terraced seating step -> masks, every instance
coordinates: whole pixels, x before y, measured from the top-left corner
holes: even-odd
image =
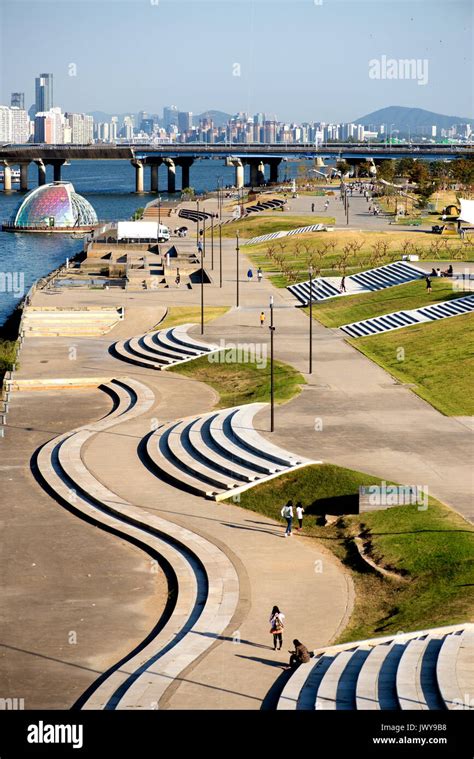
[[[277,708],[284,710],[292,709],[411,710],[474,709],[474,700],[471,695],[474,687],[474,624],[466,624],[415,632],[345,644],[315,651],[315,657],[308,663],[295,670],[282,691]]]
[[[209,499],[222,500],[290,470],[318,462],[294,455],[272,444],[256,431],[253,425],[254,415],[268,404],[255,403],[230,408],[164,424],[147,437],[146,450],[150,463],[159,476],[180,488]]]
[[[426,276],[426,272],[420,268],[411,265],[403,261],[399,261],[345,277],[346,292],[341,293],[339,288],[327,278],[319,278],[313,281],[313,301],[320,301],[332,297],[350,295],[356,292],[369,292],[407,283]],[[309,280],[286,287],[305,307],[310,301]]]
[[[411,310],[395,312],[348,324],[342,326],[341,330],[352,337],[360,337],[373,335],[418,324],[466,314],[474,311],[474,295],[470,295]]]
[[[147,368],[161,370],[171,366],[187,362],[205,355],[210,355],[221,349],[217,345],[201,342],[189,336],[188,331],[195,324],[189,323],[180,326],[159,330],[124,340],[118,341],[111,346],[111,351],[116,357],[128,362]]]

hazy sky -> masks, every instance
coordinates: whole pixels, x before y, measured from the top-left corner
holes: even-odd
[[[209,0],[52,0],[1,0],[1,35],[0,104],[10,104],[10,91],[25,91],[28,108],[34,100],[34,77],[41,72],[54,72],[55,104],[66,110],[120,112],[143,110],[160,113],[164,105],[172,104],[195,113],[208,109],[274,113],[281,120],[351,120],[384,106],[395,105],[418,107],[461,117],[473,116],[473,3],[469,0]],[[385,56],[396,59],[414,58],[428,61],[427,84],[405,79],[370,79],[368,61]]]

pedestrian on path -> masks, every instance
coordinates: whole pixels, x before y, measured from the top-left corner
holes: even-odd
[[[314,201],[311,206],[311,210],[313,214],[315,210],[315,206]]]
[[[428,275],[425,279],[426,283],[426,288],[428,293],[431,293],[431,280]]]
[[[279,610],[278,606],[274,606],[271,613],[269,621],[270,623],[270,632],[273,637],[273,649],[277,651],[277,643],[278,645],[278,650],[281,650],[283,641],[283,637],[284,623],[285,615]]]
[[[259,267],[257,271],[257,276],[258,282],[261,282],[263,277],[263,273],[260,267]]]
[[[294,651],[289,651],[290,654],[289,669],[296,669],[300,664],[310,662],[311,656],[306,646],[297,639],[294,639],[293,642],[294,647]]]
[[[201,241],[199,241],[197,247],[199,255],[200,254],[201,254],[203,250],[203,246]]]
[[[287,525],[285,533],[285,537],[291,536],[292,534],[293,509],[293,504],[292,500],[289,500],[286,505],[282,507],[281,512],[281,516],[286,519]]]
[[[303,521],[304,509],[301,502],[298,502],[296,506],[296,511],[298,522],[298,531],[301,531],[303,525]]]
[[[261,311],[260,316],[260,326],[263,327],[265,320],[266,316],[264,311]]]
[[[247,277],[249,282],[251,282],[253,277],[253,272],[251,268],[250,267],[247,273]]]
[[[346,292],[345,280],[345,276],[343,276],[340,283],[340,291],[341,293]]]

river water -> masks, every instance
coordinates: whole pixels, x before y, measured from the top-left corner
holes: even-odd
[[[82,249],[82,239],[60,234],[0,233],[0,325],[6,318],[34,281],[50,272]],[[154,197],[150,193],[139,197],[134,193],[135,171],[128,161],[76,161],[62,168],[62,179],[72,182],[76,191],[88,199],[94,208],[100,220],[111,221],[128,219],[138,207],[142,207]],[[220,177],[225,186],[234,182],[234,168],[225,166],[222,160],[201,160],[195,162],[191,168],[191,184],[197,192],[215,190]],[[6,220],[11,216],[25,195],[18,192],[7,194],[0,191],[0,220]],[[291,178],[297,174],[297,162],[281,163],[280,178]],[[29,187],[33,190],[37,182],[36,165],[30,164]],[[160,167],[159,182],[161,187],[166,187],[166,167]],[[47,167],[47,182],[52,181],[52,167]],[[149,182],[148,170],[145,169],[145,187]],[[163,199],[168,197],[165,192],[160,192]],[[177,182],[179,187],[180,173],[178,169]]]

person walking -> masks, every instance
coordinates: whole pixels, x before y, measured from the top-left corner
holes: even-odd
[[[345,276],[343,276],[340,283],[340,291],[341,293],[346,292],[345,280]]]
[[[250,267],[247,273],[247,277],[249,282],[251,282],[253,277],[253,272],[251,268]]]
[[[279,610],[278,606],[274,606],[271,613],[269,621],[270,623],[270,632],[273,637],[273,650],[281,650],[283,641],[283,637],[284,623],[285,615]]]
[[[311,210],[313,214],[314,213],[315,207],[314,201],[311,206]]]
[[[296,669],[300,664],[310,662],[311,656],[306,646],[297,639],[293,639],[294,651],[289,651],[290,657],[289,665],[288,669]]]
[[[293,504],[292,500],[289,500],[286,505],[282,507],[281,512],[281,516],[286,519],[287,525],[285,533],[285,537],[291,536],[292,534],[293,509]]]
[[[261,311],[260,316],[260,326],[263,327],[265,320],[266,316],[264,311]]]
[[[298,521],[298,531],[301,531],[303,525],[303,521],[304,509],[301,502],[298,502],[296,506],[296,513]]]
[[[431,280],[429,276],[426,276],[425,278],[426,284],[426,288],[428,293],[431,293]]]
[[[257,276],[258,282],[261,282],[263,277],[263,273],[261,268],[259,267],[257,270]]]

